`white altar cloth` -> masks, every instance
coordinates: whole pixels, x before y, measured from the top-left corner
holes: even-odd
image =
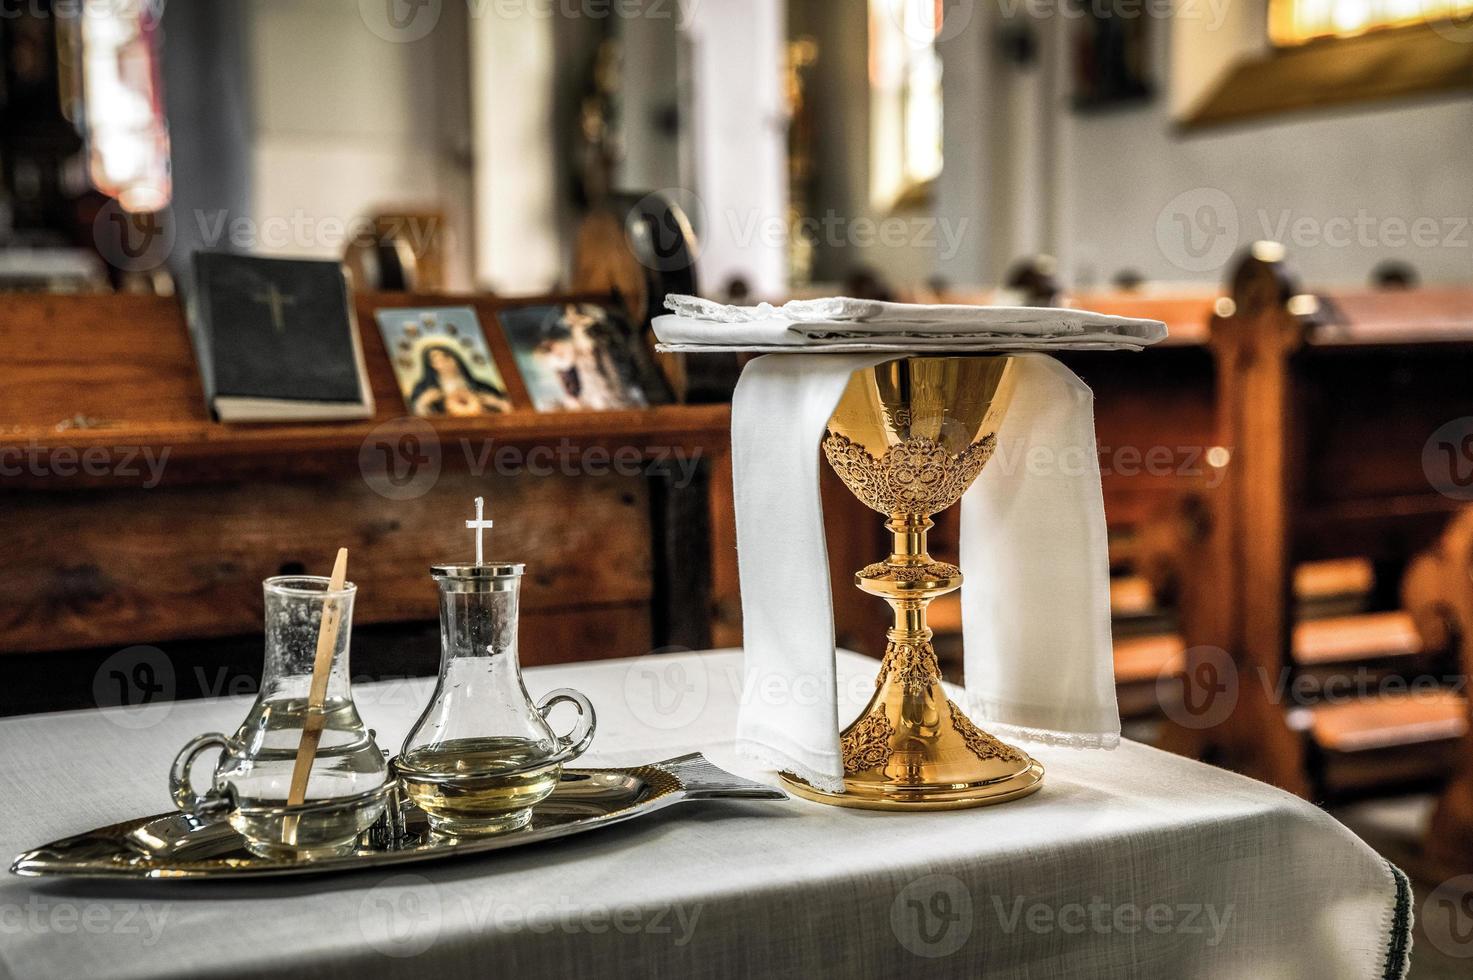
[[[835,808],[803,801],[682,803],[659,814],[560,842],[475,858],[326,877],[215,883],[0,878],[0,977],[262,977],[423,978],[662,976],[1314,977],[1398,977],[1404,968],[1408,895],[1390,866],[1373,888],[1345,869],[1380,859],[1325,812],[1266,785],[1128,741],[1108,755],[1029,745],[1048,770],[1043,790],[1021,801],[976,810],[902,815]],[[249,698],[226,698],[153,707],[0,718],[0,857],[123,818],[168,810],[167,769],[178,747],[198,731],[230,729],[243,718]],[[599,726],[586,765],[633,764],[701,750],[718,766],[763,779],[732,748],[742,673],[739,652],[722,651],[538,668],[526,672],[533,697],[557,686],[577,686],[595,702]],[[393,750],[427,699],[429,680],[358,684],[360,711]],[[845,652],[838,660],[841,709],[847,719],[869,695],[877,663]]]

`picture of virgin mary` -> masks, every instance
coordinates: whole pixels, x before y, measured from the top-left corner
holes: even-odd
[[[508,412],[512,407],[505,391],[477,377],[454,346],[443,343],[431,343],[421,349],[418,379],[408,398],[410,409],[418,416],[442,415],[460,417]]]
[[[638,329],[633,326],[621,308],[596,302],[571,301],[553,304],[541,303],[502,307],[496,315],[534,408],[542,412],[586,411],[639,409],[669,401],[670,395]]]
[[[549,312],[542,325],[542,338],[532,355],[541,369],[556,379],[561,388],[557,406],[564,410],[595,410],[644,406],[644,401],[634,384],[634,379],[622,373],[610,347],[610,340],[596,311],[585,310],[574,304],[568,304]]]

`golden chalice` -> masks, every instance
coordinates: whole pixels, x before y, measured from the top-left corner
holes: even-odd
[[[826,458],[852,492],[868,506],[888,516],[894,544],[889,557],[856,573],[856,586],[889,602],[896,614],[872,699],[841,736],[846,792],[829,794],[786,772],[782,777],[793,791],[808,799],[844,806],[900,810],[950,809],[997,803],[1027,795],[1041,787],[1043,767],[1025,753],[980,730],[945,693],[926,617],[930,601],[960,588],[963,574],[955,565],[934,561],[926,550],[930,516],[958,502],[994,452],[998,430],[1012,398],[1016,372],[1012,357],[998,356],[908,357],[854,373],[829,423],[823,443]]]

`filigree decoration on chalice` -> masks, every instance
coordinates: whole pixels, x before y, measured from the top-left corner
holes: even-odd
[[[1023,753],[979,729],[975,725],[953,701],[947,700],[954,728],[961,734],[967,746],[981,760],[995,759],[1012,762],[1022,762],[1025,757]]]
[[[996,435],[990,433],[958,455],[953,455],[930,437],[912,437],[888,447],[878,460],[862,446],[841,434],[829,431],[822,442],[828,461],[851,491],[870,508],[886,514],[904,512],[929,516],[945,509],[958,501],[983,468],[996,448]]]
[[[922,565],[910,566],[897,566],[882,561],[867,566],[860,570],[857,577],[877,581],[914,582],[955,578],[961,574],[960,569],[953,564],[942,562],[930,562]]]
[[[846,775],[883,767],[891,757],[891,739],[894,734],[894,729],[885,713],[881,710],[871,713],[851,727],[841,738],[841,747]]]
[[[925,691],[933,678],[939,676],[939,666],[934,650],[929,642],[915,643],[892,641],[888,646],[876,683],[877,687],[883,685],[887,679],[892,679],[903,686],[907,693],[919,694]]]

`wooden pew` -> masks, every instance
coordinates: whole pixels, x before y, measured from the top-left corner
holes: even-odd
[[[1178,522],[1177,547],[1188,655],[1186,675],[1203,685],[1195,695],[1209,703],[1200,725],[1173,723],[1170,744],[1314,798],[1352,795],[1396,785],[1435,784],[1444,777],[1467,722],[1466,700],[1448,684],[1426,691],[1404,689],[1406,680],[1434,677],[1438,653],[1396,605],[1401,568],[1434,539],[1462,504],[1433,488],[1423,470],[1423,447],[1437,427],[1473,411],[1468,378],[1473,370],[1473,289],[1383,294],[1345,292],[1319,297],[1303,292],[1283,265],[1281,248],[1263,242],[1239,262],[1230,282],[1231,301],[1213,316],[1210,341],[1218,380],[1216,442],[1230,454],[1220,487],[1190,492],[1180,504],[1193,523]],[[1372,617],[1301,623],[1293,578],[1305,561],[1367,559],[1376,569]],[[1339,683],[1334,698],[1325,681]]]
[[[1430,645],[1443,646],[1454,650],[1454,669],[1459,670],[1464,681],[1463,694],[1467,693],[1466,680],[1473,677],[1473,509],[1466,509],[1454,519],[1437,543],[1410,564],[1403,584],[1404,603],[1416,622],[1419,632]],[[1473,874],[1473,714],[1465,699],[1462,734],[1452,765],[1452,774],[1436,805],[1426,837],[1425,856],[1444,875]]]
[[[183,672],[240,637],[259,636],[262,577],[324,569],[338,544],[352,549],[351,578],[361,587],[355,611],[355,670],[375,662],[395,671],[433,669],[437,610],[429,565],[469,553],[462,522],[475,494],[488,495],[496,522],[491,554],[524,561],[522,652],[525,663],[640,655],[665,645],[705,646],[711,643],[713,556],[735,551],[724,525],[720,473],[728,467],[728,407],[669,405],[635,412],[535,413],[494,320],[504,300],[486,296],[359,294],[356,313],[377,415],[363,422],[228,425],[209,419],[182,313],[172,298],[8,295],[0,334],[8,365],[0,406],[0,533],[10,550],[0,569],[0,654],[7,672],[0,712],[57,707],[31,695],[62,696],[60,679],[87,697],[90,663],[131,644],[164,644]],[[409,420],[372,315],[377,307],[467,305],[476,307],[517,409],[509,414],[468,419]],[[690,484],[652,465],[677,453],[701,461]],[[247,667],[259,667],[259,641],[228,647]],[[636,465],[616,473],[610,457],[621,449]],[[164,460],[156,475],[144,464]]]

